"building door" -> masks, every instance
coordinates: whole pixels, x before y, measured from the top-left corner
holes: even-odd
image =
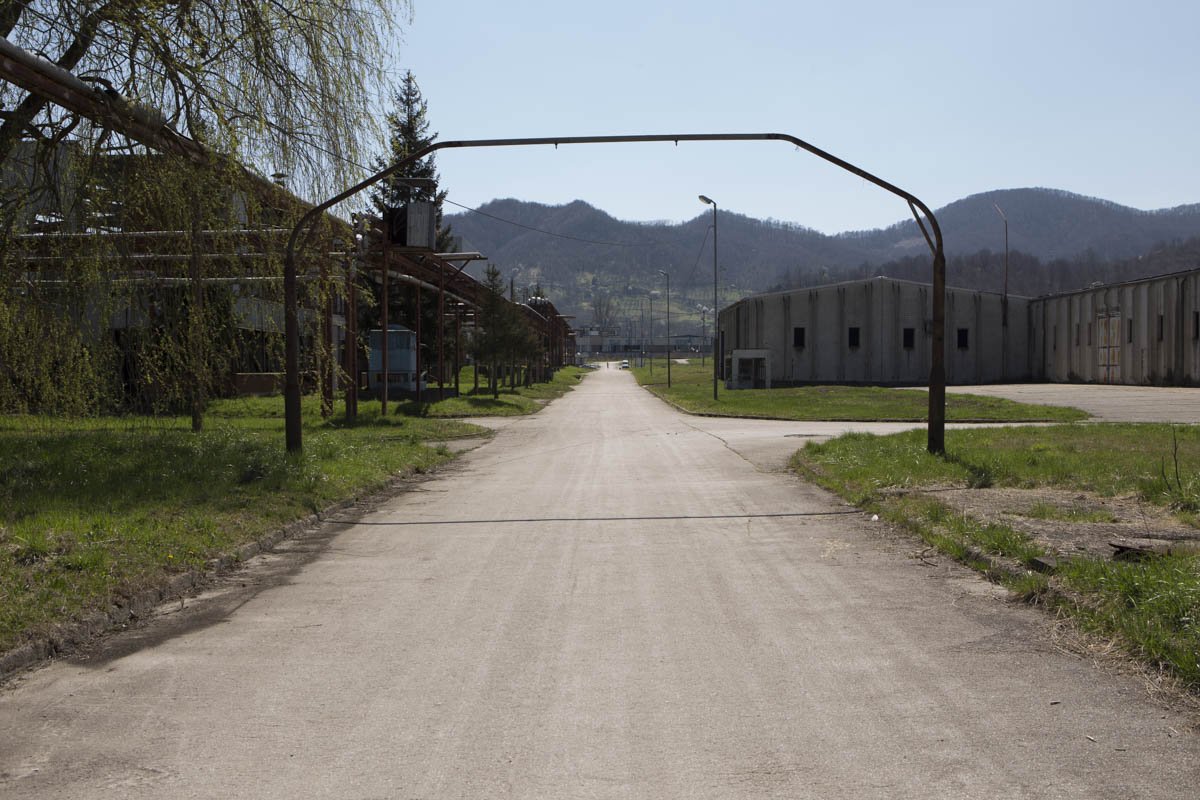
[[[1120,360],[1122,327],[1120,313],[1116,309],[1099,314],[1096,321],[1098,333],[1097,351],[1099,380],[1104,383],[1121,383],[1121,369]]]

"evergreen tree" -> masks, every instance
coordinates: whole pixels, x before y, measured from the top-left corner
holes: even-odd
[[[512,343],[517,331],[516,309],[504,296],[506,290],[500,271],[490,263],[486,269],[483,283],[487,290],[478,313],[474,347],[478,361],[488,364],[489,387],[495,399],[499,397],[498,369],[501,362],[512,351]]]
[[[405,158],[436,141],[437,133],[431,132],[427,114],[427,104],[412,72],[408,71],[393,97],[394,109],[385,116],[389,132],[387,156],[377,159],[375,166],[378,171]],[[442,225],[442,204],[447,192],[413,185],[408,180],[414,179],[439,181],[434,155],[430,155],[385,179],[371,192],[371,198],[377,212],[382,214],[385,209],[398,207],[413,201],[429,201],[435,204],[437,233],[436,250],[446,252],[452,247],[452,236],[449,228]]]

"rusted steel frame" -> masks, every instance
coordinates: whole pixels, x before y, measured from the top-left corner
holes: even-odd
[[[926,216],[933,233],[931,248],[933,255],[933,308],[927,449],[932,453],[944,453],[945,392],[944,329],[945,260],[942,233],[933,212],[914,195],[856,166],[790,134],[774,133],[677,134],[460,140],[435,142],[315,206],[299,219],[290,236],[285,261],[285,332],[286,342],[285,415],[286,445],[289,450],[301,450],[302,444],[299,369],[299,326],[294,277],[296,269],[296,248],[302,232],[324,211],[435,152],[442,149],[582,144],[646,143],[653,142],[781,141],[789,143],[837,166],[903,199]]]
[[[382,379],[380,392],[381,404],[381,418],[386,417],[387,413],[388,393],[390,378],[388,358],[388,354],[390,347],[390,337],[388,313],[388,308],[390,299],[388,277],[391,268],[390,261],[391,250],[389,241],[385,237],[382,243],[383,265],[381,280],[381,318],[382,336],[381,357]],[[287,401],[285,396],[285,415]],[[285,312],[285,325],[287,318]]]
[[[345,400],[347,421],[352,422],[357,421],[359,377],[357,360],[358,352],[357,319],[357,291],[356,256],[351,256],[346,263],[347,309],[345,320],[345,332],[344,367],[347,377],[347,382]]]
[[[444,365],[444,328],[445,270],[439,270],[441,279],[439,284],[438,299],[438,317],[437,336],[438,358],[438,394],[439,400],[445,400],[444,385],[445,372]]]
[[[328,271],[328,259],[322,259],[320,266],[320,276],[319,289],[322,295],[321,304],[321,332],[322,350],[318,372],[321,384],[321,399],[320,410],[322,418],[327,419],[333,414],[335,361],[333,351],[334,344],[333,327],[333,300]]]
[[[416,255],[400,253],[394,253],[395,257],[399,260],[405,273],[422,280],[431,287],[437,287],[446,279],[446,291],[448,295],[457,294],[468,299],[471,304],[477,306],[481,300],[482,284],[463,272],[461,267],[456,267],[431,255]]]
[[[422,391],[421,387],[422,369],[421,348],[422,344],[421,283],[414,284],[415,296],[415,333],[416,337],[415,348],[415,399],[419,405],[422,401]]]

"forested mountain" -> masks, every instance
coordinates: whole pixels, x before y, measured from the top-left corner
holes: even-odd
[[[663,288],[658,269],[672,273],[673,308],[684,311],[712,301],[712,262],[708,212],[682,224],[620,221],[580,200],[558,207],[505,198],[471,211],[445,217],[467,249],[479,250],[523,287],[540,286],[564,312],[576,315],[580,323],[591,322],[596,309],[605,317],[627,318],[636,315],[649,292]],[[1196,244],[1180,245],[1200,235],[1200,204],[1147,212],[1051,189],[1014,189],[972,195],[936,211],[946,241],[951,285],[999,290],[1003,282],[1004,226],[996,206],[1009,218],[1010,292],[1030,295],[1079,288],[1095,280],[1110,281],[1198,266]],[[928,281],[930,260],[923,238],[911,219],[881,230],[851,232],[829,236],[799,225],[754,219],[723,209],[720,213],[720,305],[748,293],[878,274]]]
[[[1200,236],[1200,203],[1155,211],[1144,211],[1101,200],[1050,189],[1012,189],[972,195],[935,211],[946,241],[946,251],[952,255],[988,249],[1003,250],[1003,222],[996,209],[1000,208],[1009,221],[1010,247],[1046,260],[1077,257],[1089,252],[1103,262],[1129,258],[1146,253],[1160,243]],[[883,230],[842,234],[838,238],[872,250],[875,259],[902,256],[901,249],[925,250],[925,244],[914,221],[906,220]]]

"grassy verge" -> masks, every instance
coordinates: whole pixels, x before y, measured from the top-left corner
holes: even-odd
[[[655,394],[676,404],[689,412],[725,416],[754,417],[796,420],[877,421],[922,421],[928,417],[928,396],[923,390],[876,387],[839,386],[814,386],[728,391],[720,387],[717,402],[712,399],[712,365],[672,364],[672,387],[667,388],[665,364],[658,362],[651,376],[649,367],[636,367],[632,370],[639,383]],[[1084,419],[1089,415],[1075,408],[1026,404],[999,398],[954,393],[947,395],[947,419],[953,421],[1042,421],[1065,422]]]
[[[425,443],[488,433],[483,429],[458,421],[389,415],[382,419],[367,406],[353,427],[338,418],[321,422],[314,401],[306,399],[303,455],[291,456],[284,452],[282,400],[270,398],[215,402],[201,434],[193,434],[186,419],[105,418],[77,420],[0,417],[0,652],[67,621],[163,582],[172,574],[193,568],[304,515],[358,493],[380,488],[396,475],[425,471],[453,457],[448,450]]]
[[[986,555],[1001,556],[1028,565],[1044,552],[1034,541],[1004,525],[984,523],[948,508],[930,495],[896,493],[895,489],[919,489],[930,485],[1035,487],[1048,486],[1111,495],[1137,492],[1146,501],[1174,508],[1185,520],[1194,521],[1200,494],[1195,468],[1200,462],[1200,428],[1124,424],[946,431],[947,457],[934,457],[925,452],[923,431],[880,437],[856,433],[807,447],[795,455],[793,466],[801,474],[918,536],[930,545],[981,571],[991,571]],[[1117,562],[1077,556],[1061,560],[1053,577],[1033,572],[992,574],[1026,599],[1043,598],[1072,616],[1085,629],[1118,640],[1143,661],[1174,674],[1190,690],[1200,690],[1200,558],[1174,555],[1137,562]]]
[[[486,385],[486,380],[481,375],[479,391],[473,391],[473,373],[471,368],[464,368],[459,377],[462,394],[458,397],[418,404],[414,401],[407,401],[399,404],[401,413],[416,416],[449,418],[476,416],[513,416],[533,413],[549,401],[561,396],[579,383],[586,370],[574,366],[558,369],[550,382],[536,383],[529,387],[501,388],[498,398],[494,398]],[[435,388],[427,391],[429,398],[437,397]]]

